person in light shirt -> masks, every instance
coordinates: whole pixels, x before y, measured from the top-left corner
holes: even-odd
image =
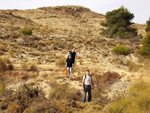
[[[82,85],[83,91],[82,102],[84,102],[85,104],[86,100],[86,95],[88,91],[88,102],[90,102],[92,97],[91,94],[91,87],[92,85],[94,89],[94,84],[92,78],[91,74],[90,76],[90,71],[88,70],[87,69],[86,74],[87,75],[83,76],[83,80]]]

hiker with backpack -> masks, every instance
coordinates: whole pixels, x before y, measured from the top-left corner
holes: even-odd
[[[72,55],[70,54],[69,53],[67,60],[66,61],[66,65],[68,74],[68,78],[71,73],[72,73],[73,65]]]
[[[71,54],[73,62],[74,63],[76,59],[76,52],[74,47],[72,50],[73,51],[69,51],[66,56],[67,60],[69,58],[69,54]]]
[[[90,76],[90,71],[88,70],[87,69],[86,74],[87,75],[83,76],[83,80],[82,84],[83,92],[82,102],[84,102],[85,104],[86,100],[86,95],[88,91],[88,102],[90,102],[92,97],[91,96],[91,87],[92,85],[94,89],[94,84],[92,78],[91,74]]]

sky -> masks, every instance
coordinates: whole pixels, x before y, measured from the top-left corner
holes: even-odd
[[[103,14],[106,14],[106,12],[111,11],[115,9],[117,9],[123,5],[126,8],[132,13],[135,15],[135,19],[134,17],[133,22],[141,24],[145,24],[148,19],[149,19],[150,15],[150,0],[0,0],[0,9],[33,9],[41,7],[54,6],[71,5],[75,5],[82,6],[86,7],[95,12]]]

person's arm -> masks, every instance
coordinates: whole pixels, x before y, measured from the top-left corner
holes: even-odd
[[[83,76],[82,87],[83,92],[84,90],[84,86],[85,80],[85,76]]]
[[[77,54],[75,54],[75,61],[77,57]]]
[[[91,82],[94,89],[94,85],[93,80]]]
[[[82,83],[82,88],[84,92],[84,84],[85,80],[83,80]]]

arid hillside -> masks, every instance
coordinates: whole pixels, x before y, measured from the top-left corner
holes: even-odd
[[[145,25],[135,24],[132,26],[137,28],[139,36],[128,39],[109,38],[99,35],[101,26],[101,22],[105,21],[105,15],[96,13],[87,8],[79,6],[59,6],[55,7],[45,7],[36,9],[24,10],[0,10],[0,62],[2,65],[0,72],[0,80],[4,82],[2,86],[6,86],[4,92],[8,94],[10,97],[1,96],[1,89],[0,92],[0,111],[14,111],[10,113],[32,112],[36,113],[55,112],[64,112],[68,111],[85,112],[101,112],[105,105],[119,95],[127,94],[127,90],[136,80],[143,79],[149,79],[149,65],[150,67],[149,59],[143,57],[137,54],[137,50],[141,48],[141,43],[142,39],[145,34]],[[82,89],[81,85],[82,77],[87,69],[90,69],[93,76],[96,88],[94,90],[95,97],[90,108],[80,102],[81,98]],[[73,49],[71,48],[76,48],[77,58],[73,75],[69,78],[67,78],[63,71],[65,67],[65,57],[68,51]],[[62,97],[53,96],[61,87],[55,87],[58,85],[65,85],[67,91],[71,87],[75,88],[75,93],[68,93],[71,95],[77,94],[77,96],[70,97],[68,101]],[[131,52],[129,55],[119,55],[112,52],[113,48],[121,44],[123,44],[127,46]],[[32,35],[24,35],[19,32],[26,27],[32,29]],[[18,94],[22,87],[28,91],[19,93],[24,96],[24,98],[20,98]],[[37,88],[39,93],[39,98],[36,94]],[[59,102],[61,105],[65,108],[59,108]],[[27,98],[30,93],[33,97]],[[16,98],[20,99],[17,104]],[[10,96],[13,91],[13,97]],[[40,104],[36,104],[39,102],[44,102]],[[65,101],[60,101],[63,98]],[[52,106],[52,107],[46,105],[48,104]],[[52,97],[55,97],[54,101]],[[98,100],[95,100],[97,96]],[[62,88],[63,92],[65,89]],[[2,64],[6,63],[6,65]]]

